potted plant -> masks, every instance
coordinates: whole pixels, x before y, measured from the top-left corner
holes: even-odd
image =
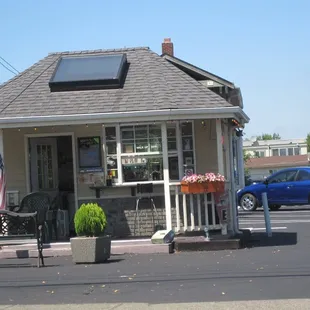
[[[111,248],[111,236],[104,236],[104,233],[107,223],[106,215],[100,206],[96,203],[88,203],[86,204],[82,204],[75,214],[74,220],[75,230],[77,235],[78,236],[70,239],[73,263],[98,263],[103,262],[110,258]]]

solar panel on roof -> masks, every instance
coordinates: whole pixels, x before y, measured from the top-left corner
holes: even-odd
[[[51,91],[61,91],[76,90],[110,88],[114,88],[121,87],[123,76],[125,72],[127,60],[126,59],[126,54],[116,54],[112,55],[82,56],[62,57],[58,63],[49,84]]]

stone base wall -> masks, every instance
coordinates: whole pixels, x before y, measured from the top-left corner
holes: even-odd
[[[143,236],[152,236],[157,230],[166,228],[166,217],[164,196],[153,197],[157,212],[157,217],[149,199],[140,199],[138,216],[135,221],[136,211],[136,197],[89,200],[79,200],[79,207],[82,203],[97,202],[102,207],[106,214],[108,222],[106,232],[114,237]],[[215,212],[215,223],[213,223],[212,213],[211,196],[212,195],[208,194],[208,215],[209,225],[219,224],[219,218],[217,212]],[[172,229],[174,229],[177,225],[175,202],[175,196],[171,194]],[[195,226],[198,226],[198,218],[197,195],[193,195],[194,212]],[[181,228],[183,227],[183,197],[181,194],[179,198],[180,224]],[[205,220],[204,196],[200,194],[201,202],[201,212],[202,226],[206,225]],[[187,226],[191,227],[190,216],[190,200],[189,195],[186,195],[187,207]]]
[[[156,207],[158,218],[154,211],[150,199],[141,199],[139,205],[139,232],[138,229],[138,216],[135,222],[136,210],[136,197],[105,199],[98,199],[93,201],[89,200],[79,200],[79,206],[84,203],[93,202],[97,202],[103,209],[106,214],[108,222],[106,233],[116,237],[141,236],[152,236],[156,230],[158,224],[162,229],[166,229],[166,218],[164,196],[157,196],[153,198]],[[176,214],[175,207],[172,206],[172,227],[176,227]]]

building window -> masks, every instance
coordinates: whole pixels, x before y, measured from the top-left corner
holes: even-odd
[[[279,149],[272,149],[272,156],[279,156]]]
[[[163,163],[162,146],[161,123],[156,124],[132,125],[131,126],[125,125],[119,127],[119,138],[117,134],[116,126],[105,127],[106,158],[107,172],[114,180],[114,183],[129,182],[156,181],[163,181]],[[179,180],[178,141],[182,141],[180,147],[180,151],[183,155],[185,170],[194,172],[194,163],[193,122],[182,122],[178,128],[179,123],[174,122],[172,123],[167,123],[167,139],[168,151],[169,173],[171,180]]]
[[[163,167],[162,152],[161,129],[160,124],[154,124],[150,125],[121,126],[120,130],[121,136],[121,161],[122,165],[123,181],[126,182],[154,181],[163,180]]]
[[[292,148],[288,148],[288,156],[290,156],[294,155],[294,149]]]
[[[254,151],[254,156],[258,158],[265,157],[265,151]]]
[[[287,154],[286,150],[287,151],[288,150],[284,149],[280,149],[280,156],[286,156]]]
[[[178,180],[180,179],[179,172],[179,163],[177,145],[177,129],[178,123],[171,123],[167,124],[167,139],[168,147],[169,167],[169,172],[170,180]]]
[[[118,182],[118,178],[117,159],[117,145],[116,132],[116,128],[114,127],[107,127],[105,128],[106,142],[106,157],[107,171],[107,175],[112,178],[112,179],[115,183]]]
[[[300,155],[300,149],[301,148],[298,147],[294,148],[294,155]]]
[[[181,125],[182,146],[183,157],[184,171],[187,175],[195,172],[194,150],[193,135],[193,126],[192,122],[182,122]]]

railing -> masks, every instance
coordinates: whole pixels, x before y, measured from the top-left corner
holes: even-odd
[[[207,225],[208,230],[220,230],[222,227],[216,209],[215,196],[213,193],[195,194],[185,194],[180,192],[180,183],[170,183],[171,190],[174,190],[175,195],[175,208],[176,212],[175,216],[176,218],[176,222],[172,216],[173,224],[176,223],[176,227],[173,227],[175,232],[196,231],[204,230]]]

